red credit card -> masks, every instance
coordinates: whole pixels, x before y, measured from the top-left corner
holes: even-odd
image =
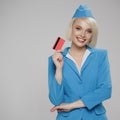
[[[62,47],[65,41],[65,40],[59,37],[58,37],[53,46],[53,49],[56,50],[61,50]]]

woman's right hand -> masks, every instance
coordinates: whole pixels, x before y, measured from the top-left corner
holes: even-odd
[[[60,53],[64,51],[63,50],[59,50],[55,52],[52,57],[53,59],[53,61],[57,69],[62,69],[64,63],[62,54]]]

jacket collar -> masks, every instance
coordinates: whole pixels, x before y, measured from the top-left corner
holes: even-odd
[[[62,55],[65,56],[66,56],[69,51],[70,47],[66,47],[63,52]],[[87,46],[87,48],[91,53],[90,54],[94,52],[95,50],[95,48],[91,48],[90,46]]]
[[[93,52],[94,54],[95,48],[90,48],[92,47],[87,46],[87,48],[90,52],[90,56],[89,54],[90,58],[89,56],[83,65],[81,69],[81,75],[82,73],[88,65],[91,60],[92,60],[94,56],[92,56]],[[77,74],[80,78],[80,73],[79,75],[77,68],[76,70],[72,61],[70,61],[66,63],[69,64],[69,65],[73,70],[76,74],[77,72]],[[66,59],[66,56],[69,51],[70,47],[66,47],[68,48],[65,48],[62,54]],[[67,58],[66,60],[68,60]]]

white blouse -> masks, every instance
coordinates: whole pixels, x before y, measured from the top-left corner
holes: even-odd
[[[91,52],[87,49],[86,48],[85,54],[83,56],[82,62],[80,67],[80,69],[78,65],[74,59],[69,53],[69,51],[66,55],[66,57],[72,60],[75,64],[77,68],[79,73],[81,73],[81,69],[84,63]]]

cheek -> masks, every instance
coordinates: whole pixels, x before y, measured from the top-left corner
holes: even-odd
[[[93,39],[92,38],[92,34],[87,34],[89,35],[86,35],[89,40]]]
[[[72,30],[72,36],[79,35],[81,33],[77,31],[75,31],[77,30]]]
[[[93,38],[93,34],[90,36],[90,40]]]
[[[73,38],[75,34],[74,30],[72,30],[71,33],[71,37]]]

